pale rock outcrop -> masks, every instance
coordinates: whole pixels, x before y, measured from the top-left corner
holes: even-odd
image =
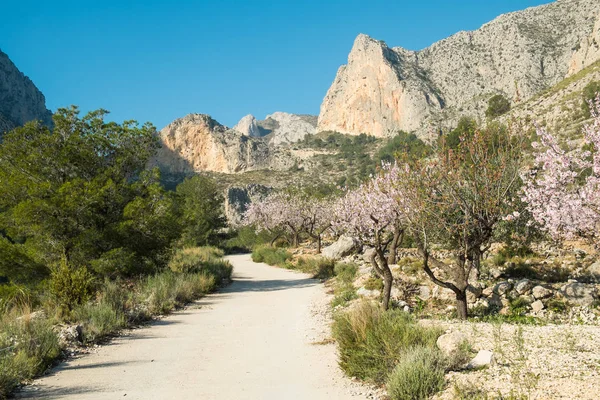
[[[246,136],[255,137],[261,137],[261,132],[256,119],[253,115],[250,114],[243,117],[232,129],[241,133]]]
[[[267,144],[259,138],[253,138],[245,136],[220,124],[207,115],[201,114],[191,114],[176,120],[160,131],[161,148],[149,165],[158,166],[165,172],[171,174],[189,174],[201,171],[232,173],[264,168],[268,165],[269,151]]]
[[[467,364],[467,369],[477,369],[484,368],[489,366],[493,366],[495,363],[495,358],[492,351],[486,350],[480,350],[476,356]]]
[[[573,75],[600,59],[600,14],[598,14],[592,33],[581,41],[575,48],[576,49],[570,61],[568,75]]]
[[[336,260],[351,254],[356,251],[360,250],[360,243],[355,239],[351,237],[347,236],[341,236],[337,241],[329,246],[325,247],[322,251],[322,256],[326,258]]]
[[[276,146],[286,143],[292,143],[301,140],[307,135],[311,135],[316,133],[316,129],[317,117],[306,115],[299,115],[282,112],[276,112],[267,116],[265,121],[260,121],[259,123],[264,131],[269,133],[270,144]]]
[[[453,332],[447,333],[440,336],[439,337],[436,342],[437,347],[447,356],[457,353],[467,340],[467,336],[461,332],[455,331]]]
[[[6,54],[0,51],[0,134],[21,125],[33,120],[38,120],[49,127],[52,123],[52,112],[46,108],[44,96],[31,80],[20,71],[9,58]]]
[[[581,58],[588,64],[598,59],[597,51],[593,50],[596,18],[600,11],[600,3],[596,0],[559,0],[549,4],[503,15],[474,31],[458,33],[419,51],[388,47],[385,43],[361,34],[356,39],[345,66],[341,67],[321,106],[317,131],[336,131],[349,134],[365,133],[380,137],[393,135],[399,130],[415,131],[421,138],[430,139],[454,126],[461,116],[466,115],[483,118],[488,99],[495,94],[503,94],[514,103],[522,101],[559,82],[569,73],[575,48],[586,39],[593,37]],[[584,50],[582,45],[579,51],[583,54]]]

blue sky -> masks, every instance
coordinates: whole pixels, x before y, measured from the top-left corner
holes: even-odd
[[[473,30],[500,14],[550,2],[537,0],[433,0],[251,1],[204,1],[112,0],[96,1],[38,0],[0,1],[4,16],[0,31],[0,48],[44,92],[50,110],[76,103],[84,111],[100,108],[110,109],[113,120],[135,119],[141,122],[150,121],[160,129],[174,119],[192,112],[209,114],[225,125],[232,126],[244,115],[251,113],[260,119],[274,110],[318,115],[320,104],[340,65],[344,64],[355,37],[362,32],[389,44],[417,50],[461,30]]]

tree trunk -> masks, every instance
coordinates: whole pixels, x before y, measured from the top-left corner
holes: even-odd
[[[391,241],[388,257],[388,264],[396,264],[397,260],[397,249],[400,244],[402,240],[403,234],[403,230],[399,228],[396,228],[394,232],[394,236],[392,242]]]
[[[317,253],[321,253],[321,235],[317,235]]]
[[[298,232],[294,232],[293,243],[293,247],[296,248],[299,246],[299,234]]]
[[[468,316],[467,300],[466,291],[467,290],[462,290],[464,291],[456,292],[456,301],[457,315],[458,319],[462,320],[466,320]]]
[[[270,245],[272,247],[273,247],[276,241],[280,236],[279,234],[277,235],[271,240]]]
[[[389,306],[393,281],[393,276],[388,266],[387,265],[382,268],[383,270],[383,281],[384,285],[382,303],[384,310],[388,310]]]

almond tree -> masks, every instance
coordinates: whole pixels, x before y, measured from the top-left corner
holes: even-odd
[[[534,219],[556,238],[571,238],[578,237],[590,240],[596,247],[600,247],[600,152],[600,96],[590,110],[594,120],[583,128],[585,147],[566,151],[560,147],[556,136],[549,133],[544,128],[538,127],[537,133],[541,142],[533,143],[534,147],[539,149],[535,159],[536,167],[524,175],[524,199],[529,205],[529,209]]]
[[[377,274],[382,278],[384,285],[382,304],[384,308],[388,310],[393,279],[386,254],[387,250],[394,239],[394,233],[398,224],[398,215],[391,210],[397,209],[397,204],[389,191],[393,188],[387,184],[386,175],[383,173],[355,190],[349,191],[335,204],[332,225],[337,232],[342,232],[358,239],[363,243],[374,248],[370,261]]]
[[[321,199],[304,197],[299,203],[300,208],[298,211],[301,215],[304,221],[304,229],[309,236],[317,242],[317,252],[320,254],[323,234],[331,227],[331,218],[333,210],[333,202],[329,199]]]
[[[453,291],[456,295],[457,313],[460,319],[467,319],[467,305],[466,296],[470,277],[478,273],[482,256],[489,246],[500,221],[513,212],[513,202],[520,187],[519,170],[521,159],[521,142],[513,134],[486,129],[477,131],[468,141],[463,140],[456,149],[449,149],[443,146],[438,150],[437,157],[432,161],[411,160],[404,163],[398,170],[397,184],[403,196],[399,201],[405,208],[406,227],[414,240],[422,257],[424,270],[431,280],[438,285]],[[453,255],[453,263],[441,262],[432,251],[436,244],[451,251]]]

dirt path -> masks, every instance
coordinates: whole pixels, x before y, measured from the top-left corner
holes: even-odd
[[[227,400],[250,399],[294,399],[327,400],[364,398],[351,383],[343,377],[337,366],[334,344],[316,345],[312,343],[323,338],[327,330],[326,321],[311,311],[311,304],[323,303],[325,295],[323,286],[304,275],[252,262],[247,254],[228,257],[234,266],[234,282],[219,293],[205,297],[184,311],[176,313],[145,328],[136,330],[100,348],[98,352],[62,364],[49,375],[38,380],[19,394],[17,398],[106,399],[223,399]]]

